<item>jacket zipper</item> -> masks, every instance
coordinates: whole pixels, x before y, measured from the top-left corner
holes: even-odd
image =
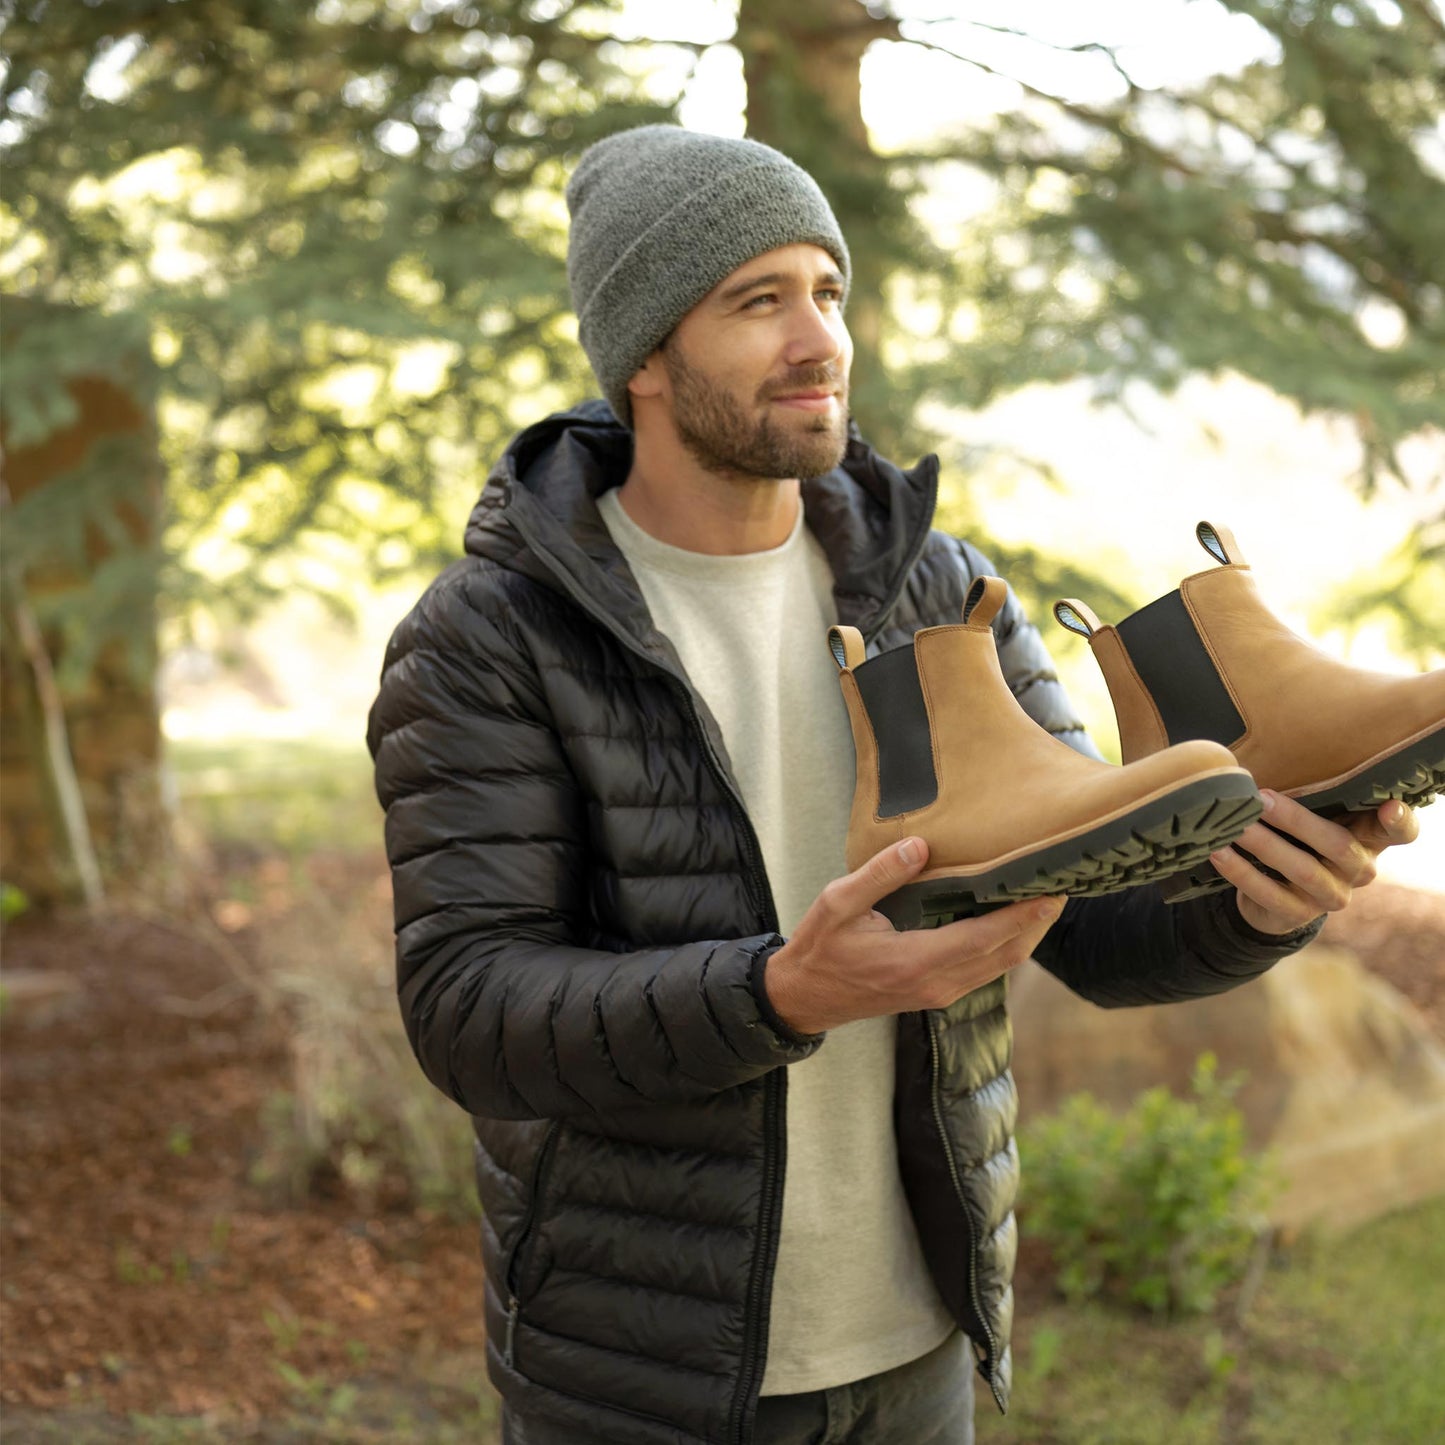
[[[550,1155],[560,1128],[560,1121],[554,1120],[550,1123],[533,1167],[526,1215],[504,1272],[508,1292],[506,1333],[504,1343],[504,1362],[509,1369],[514,1367],[515,1334],[520,1308],[519,1292],[521,1267],[524,1260],[524,1250],[532,1232],[538,1212],[545,1164]]]
[[[783,1082],[776,1069],[764,1077],[764,1123],[760,1218],[765,1234],[752,1258],[745,1307],[743,1357],[731,1412],[730,1437],[739,1445],[745,1440],[749,1406],[766,1357],[762,1341],[768,1301],[765,1295],[776,1251],[781,1204],[779,1146],[783,1125]],[[509,507],[510,521],[537,556],[547,562],[572,600],[640,659],[666,673],[683,699],[696,737],[701,743],[708,766],[727,797],[744,844],[746,885],[762,927],[776,933],[777,917],[755,831],[737,789],[703,725],[695,697],[686,679],[652,655],[589,597],[532,534],[527,522]],[[507,1361],[513,1360],[512,1340],[519,1307],[514,1290],[509,1300]]]
[[[762,1339],[768,1302],[765,1296],[780,1230],[781,1192],[780,1141],[783,1128],[784,1081],[775,1069],[764,1078],[764,1126],[760,1218],[766,1234],[752,1258],[745,1308],[743,1357],[731,1413],[730,1437],[738,1445],[745,1445],[749,1409],[767,1354]],[[545,561],[575,604],[637,656],[669,676],[685,702],[696,737],[701,741],[707,763],[728,799],[744,843],[747,887],[763,928],[776,933],[777,918],[756,833],[735,784],[724,767],[701,720],[695,696],[686,679],[651,654],[592,600],[533,534],[528,523],[507,505],[510,521],[536,556]],[[929,534],[933,510],[930,506],[871,628],[869,638],[875,637],[886,621]],[[513,1359],[513,1338],[519,1307],[514,1291],[509,1301],[506,1359],[510,1366]],[[517,482],[510,479],[508,501]],[[990,1331],[990,1358],[995,1352]]]
[[[930,1099],[932,1113],[956,1198],[965,1221],[968,1235],[968,1283],[970,1304],[986,1338],[987,1346],[984,1374],[1001,1412],[1005,1410],[1005,1402],[1001,1397],[996,1378],[999,1353],[997,1340],[982,1306],[978,1291],[977,1265],[978,1245],[977,1233],[965,1197],[955,1155],[946,1129],[939,1082],[941,1069],[936,1016],[932,1011],[926,1011],[924,1017],[930,1048]]]
[[[768,1296],[780,1229],[782,1171],[778,1164],[780,1139],[784,1121],[782,1072],[776,1069],[765,1077],[763,1158],[759,1213],[765,1241],[753,1252],[745,1304],[744,1349],[731,1412],[729,1438],[736,1445],[745,1445],[750,1406],[758,1389],[766,1359],[765,1323],[770,1301]]]

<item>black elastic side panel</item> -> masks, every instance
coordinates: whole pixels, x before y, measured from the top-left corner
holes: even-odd
[[[1170,745],[1193,739],[1209,739],[1228,746],[1238,741],[1246,727],[1199,635],[1180,593],[1174,590],[1116,625],[1128,655],[1158,708]]]
[[[868,660],[853,671],[878,744],[880,781],[879,816],[888,817],[932,804],[938,795],[926,708],[912,646],[906,645]]]

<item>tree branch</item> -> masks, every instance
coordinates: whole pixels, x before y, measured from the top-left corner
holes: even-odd
[[[1199,172],[1179,157],[1123,127],[1123,117],[1063,98],[975,58],[928,40],[905,36],[904,42],[954,59],[995,77],[1009,81],[1019,86],[1025,93],[1056,106],[1067,114],[1116,137],[1134,149],[1150,156],[1162,166],[1188,176],[1198,177]]]

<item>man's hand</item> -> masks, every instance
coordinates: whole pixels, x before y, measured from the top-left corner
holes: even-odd
[[[1376,876],[1375,860],[1385,848],[1410,843],[1418,836],[1418,823],[1411,808],[1397,801],[1386,802],[1373,812],[1353,815],[1343,822],[1323,820],[1293,800],[1267,789],[1260,791],[1266,805],[1262,821],[1252,824],[1237,840],[1239,846],[1284,877],[1281,883],[1252,865],[1232,845],[1210,856],[1218,872],[1237,888],[1237,904],[1244,920],[1262,933],[1281,935],[1297,930],[1326,912],[1338,911],[1349,905],[1354,889],[1367,885]]]
[[[814,1034],[855,1020],[943,1006],[999,977],[1028,958],[1063,907],[1063,898],[1033,899],[935,928],[899,933],[872,905],[921,873],[929,855],[926,842],[914,836],[882,850],[854,873],[832,881],[818,896],[787,943],[767,962],[765,981],[768,996],[780,1018],[799,1033]]]

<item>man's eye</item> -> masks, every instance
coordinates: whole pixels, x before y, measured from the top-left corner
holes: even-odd
[[[773,303],[777,299],[774,293],[761,293],[750,298],[744,305],[744,309],[749,309],[756,308],[763,304]]]
[[[830,300],[836,303],[841,303],[843,294],[840,288],[828,287],[820,290],[816,293],[818,297]]]

